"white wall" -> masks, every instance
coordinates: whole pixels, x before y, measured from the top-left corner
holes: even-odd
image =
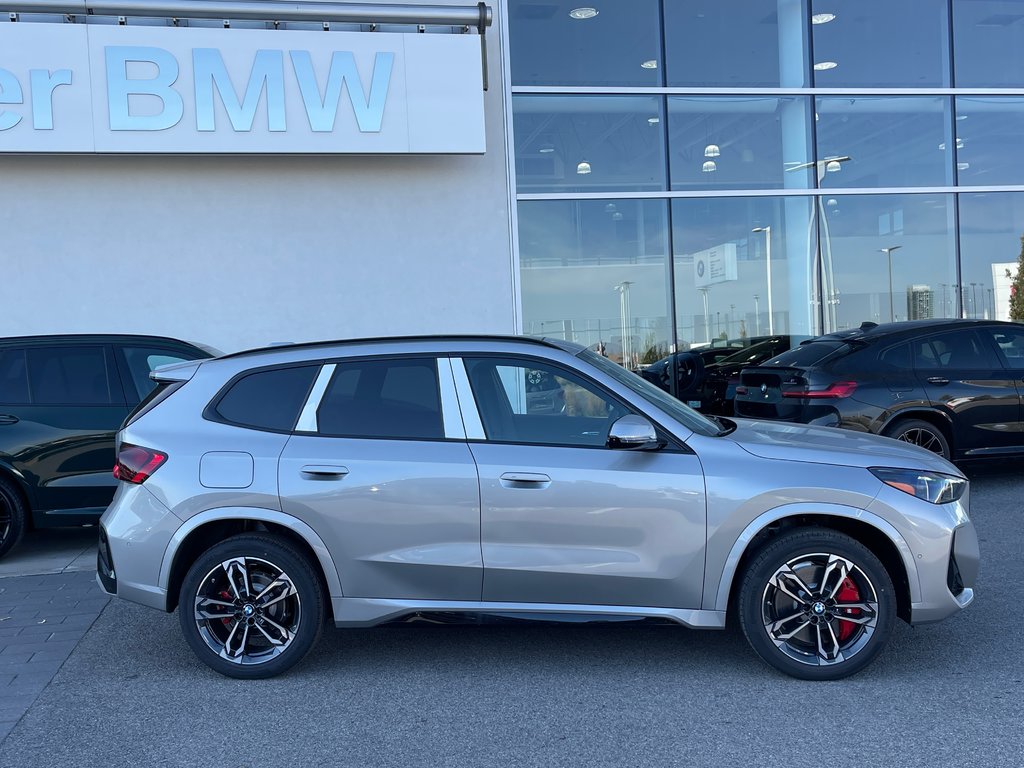
[[[377,335],[458,332],[512,333],[515,329],[499,20],[495,3],[495,25],[488,33],[491,87],[486,95],[487,153],[481,156],[220,157],[0,156],[0,335],[87,332],[153,333],[208,343],[227,351],[274,342]]]

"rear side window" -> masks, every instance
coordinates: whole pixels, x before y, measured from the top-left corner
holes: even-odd
[[[34,405],[109,405],[113,403],[110,377],[104,347],[44,347],[28,349],[26,353],[31,400]]]
[[[235,381],[216,403],[215,412],[221,419],[234,424],[266,430],[283,432],[292,431],[320,365],[260,370],[243,376]]]
[[[800,345],[777,356],[764,363],[765,366],[792,367],[809,367],[817,364],[833,353],[848,347],[844,342],[832,341],[819,341]]]
[[[123,347],[123,351],[131,379],[134,396],[129,392],[130,399],[143,399],[155,388],[156,384],[149,376],[150,372],[156,368],[162,366],[194,359],[194,356],[189,356],[171,350],[159,348]]]
[[[911,348],[909,343],[904,343],[884,349],[880,352],[878,358],[879,365],[884,369],[889,371],[896,370],[907,371],[911,369]]]
[[[359,438],[424,439],[443,439],[444,432],[437,373],[437,364],[434,358],[364,360],[337,363],[335,373],[322,399],[317,415],[319,434]]]
[[[914,358],[914,368],[920,370],[942,370],[951,369],[974,370],[997,370],[1002,367],[986,340],[973,330],[960,330],[930,336],[911,342]]]
[[[0,352],[0,403],[9,404],[27,404],[29,400],[29,389],[25,354],[25,350],[6,350]]]
[[[990,335],[997,345],[1007,367],[1017,370],[1024,369],[1024,328],[1016,328],[1000,327],[984,329],[983,333]]]

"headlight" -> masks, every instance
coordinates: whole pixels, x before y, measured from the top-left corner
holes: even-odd
[[[868,470],[885,484],[933,504],[942,504],[956,501],[962,497],[967,487],[967,480],[961,477],[930,471],[875,467]]]

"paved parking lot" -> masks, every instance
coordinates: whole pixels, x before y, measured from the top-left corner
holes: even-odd
[[[415,626],[328,632],[308,659],[287,676],[273,681],[240,682],[219,677],[195,661],[179,633],[177,617],[112,600],[0,746],[0,766],[155,765],[266,766],[292,765],[567,766],[679,765],[848,766],[1022,765],[1024,736],[1020,711],[1024,684],[1024,631],[1017,593],[1024,581],[1024,464],[968,470],[973,480],[973,515],[981,537],[983,567],[975,605],[941,624],[913,629],[899,623],[887,652],[863,674],[837,683],[806,683],[782,677],[758,661],[737,632],[694,632],[667,626]]]

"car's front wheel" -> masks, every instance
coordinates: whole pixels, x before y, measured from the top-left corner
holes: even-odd
[[[285,671],[302,659],[316,642],[323,624],[324,608],[323,590],[309,560],[281,538],[266,534],[243,534],[228,539],[210,548],[193,563],[182,583],[179,599],[179,619],[186,640],[200,659],[214,670],[230,677],[250,679],[272,677]]]
[[[745,636],[762,659],[779,670],[797,678],[815,680],[836,680],[859,672],[877,656],[887,641],[895,621],[896,601],[892,581],[880,560],[859,542],[837,531],[802,527],[779,535],[755,555],[746,571],[739,593],[739,618]]]

